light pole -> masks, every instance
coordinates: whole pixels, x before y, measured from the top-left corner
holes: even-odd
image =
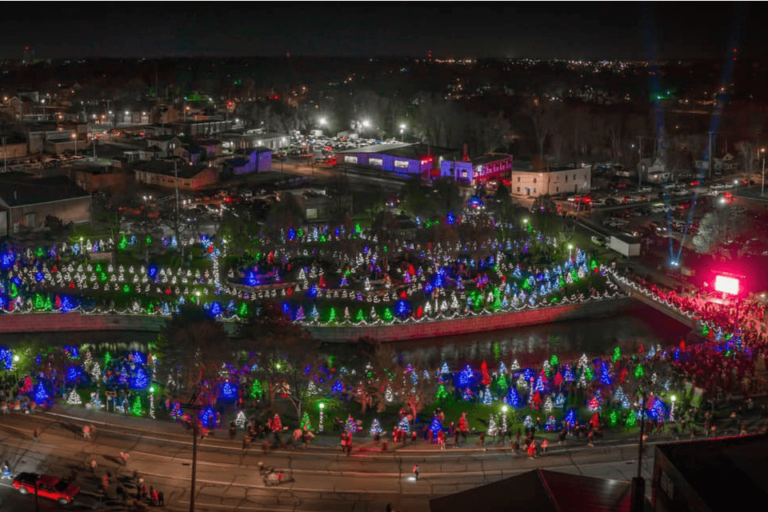
[[[507,405],[503,405],[502,408],[502,414],[503,412],[502,419],[502,429],[505,434],[506,434],[507,430],[507,413],[508,409]]]
[[[323,431],[324,433],[324,410],[325,404],[320,402],[319,407],[320,410],[319,415],[319,419],[318,432],[322,433]]]
[[[76,134],[72,134],[72,139],[74,140],[75,146],[75,156],[77,156],[77,134],[75,133]]]
[[[765,177],[765,148],[761,148],[760,151],[762,155],[762,166],[761,187],[761,197],[762,197],[764,193]]]
[[[569,260],[572,259],[572,253],[573,245],[571,244],[568,245],[569,253]]]
[[[406,126],[405,124],[401,124],[399,125],[401,138],[404,143],[404,132],[406,128]]]

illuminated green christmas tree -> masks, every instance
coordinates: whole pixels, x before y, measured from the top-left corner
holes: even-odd
[[[388,322],[392,322],[393,320],[393,315],[390,309],[391,308],[385,308],[382,317],[384,321]]]
[[[242,318],[247,317],[249,313],[247,303],[243,302],[244,303],[241,303],[237,311],[237,315]]]
[[[45,302],[43,298],[40,294],[35,294],[35,298],[34,305],[35,309],[42,310],[45,306]]]
[[[362,309],[359,309],[355,319],[356,322],[363,322],[365,321],[365,317]]]
[[[614,351],[613,352],[612,360],[615,364],[621,357],[621,351],[620,347],[615,347]]]
[[[253,383],[251,387],[250,394],[251,398],[261,399],[263,395],[263,389],[260,381],[257,378]]]
[[[550,359],[550,365],[553,366],[557,366],[559,363],[559,359],[557,355],[553,354]]]
[[[445,386],[442,384],[440,384],[437,390],[436,397],[436,401],[440,402],[441,401],[448,397],[448,393],[445,389]]]
[[[636,425],[636,417],[634,412],[632,411],[631,410],[627,418],[625,425],[628,428],[634,428]]]
[[[337,320],[335,308],[331,307],[330,310],[327,323],[332,323],[336,321]]]
[[[142,405],[141,400],[139,396],[136,396],[136,397],[131,410],[132,414],[136,416],[141,416],[142,414]]]
[[[47,311],[51,311],[52,309],[52,302],[50,296],[46,296],[44,304],[44,309]]]
[[[644,369],[642,365],[638,365],[635,370],[634,375],[636,379],[640,379],[641,378],[644,376]]]
[[[126,237],[124,236],[123,236],[118,245],[119,250],[121,251],[125,251],[128,245],[128,241]]]
[[[303,430],[311,430],[312,426],[311,421],[307,412],[304,412],[300,424],[300,429]]]

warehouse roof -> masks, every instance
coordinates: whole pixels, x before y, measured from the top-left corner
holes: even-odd
[[[89,193],[80,188],[66,177],[60,176],[45,178],[35,178],[23,173],[7,173],[0,176],[0,201],[9,207],[14,207],[86,197],[90,197]]]

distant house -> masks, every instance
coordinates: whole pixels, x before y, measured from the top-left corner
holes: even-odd
[[[728,153],[721,158],[714,157],[712,163],[714,172],[731,172],[736,171],[738,164],[737,159],[732,154]],[[698,171],[705,171],[709,169],[709,163],[708,159],[702,159],[695,162],[697,172]]]
[[[330,197],[320,191],[309,189],[304,189],[300,190],[291,190],[286,192],[293,195],[297,202],[303,214],[305,220],[309,222],[323,222],[338,217],[345,212],[351,211],[352,207],[352,198],[351,194],[346,195],[335,198]]]
[[[154,136],[147,139],[148,148],[157,147],[162,151],[161,156],[165,157],[174,154],[175,149],[182,147],[185,142],[175,135],[162,135],[160,136]]]
[[[178,165],[174,166],[174,162],[166,160],[153,160],[134,164],[133,168],[136,182],[166,188],[178,188],[185,191],[197,191],[218,183],[218,174],[215,168],[200,164],[196,165]]]
[[[76,224],[91,221],[91,195],[66,177],[60,176],[48,178],[33,178],[25,174],[7,173],[0,176],[0,236],[6,236],[21,228],[36,229],[44,225],[46,217],[50,215],[61,219],[65,224],[72,222]]]
[[[224,161],[222,165],[222,174],[227,177],[254,172],[263,172],[271,170],[272,156],[272,152],[269,148],[263,147],[258,147],[254,148],[238,150],[235,157]]]
[[[222,155],[222,151],[223,147],[222,141],[215,139],[200,139],[195,142],[196,145],[204,149],[206,159],[214,159]]]
[[[588,193],[591,189],[591,167],[573,167],[568,166],[561,168],[554,168],[538,170],[512,170],[511,189],[512,195],[536,197],[544,195],[556,196],[561,194],[580,193]]]
[[[91,193],[102,192],[106,192],[113,194],[124,191],[127,183],[128,174],[121,170],[115,170],[114,168],[102,167],[79,166],[68,169],[68,174],[70,179],[87,192]]]
[[[181,158],[191,165],[195,165],[199,163],[204,159],[205,151],[203,148],[193,144],[187,144],[177,148],[172,151],[172,154]]]
[[[670,179],[671,174],[660,157],[653,159],[649,158],[641,159],[638,165],[638,172],[640,175],[640,181],[647,183],[660,183]]]

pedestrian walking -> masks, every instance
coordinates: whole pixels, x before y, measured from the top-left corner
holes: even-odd
[[[158,494],[158,506],[163,507],[164,507],[164,493],[161,491],[159,491]]]
[[[127,465],[128,459],[130,458],[129,454],[121,451],[120,454],[120,459],[123,466]]]
[[[90,440],[91,438],[91,430],[89,425],[84,425],[82,431],[84,440]]]
[[[542,440],[541,449],[543,453],[546,453],[548,445],[548,442],[546,438]]]
[[[159,498],[157,490],[152,486],[151,485],[149,494],[152,504],[156,506],[158,504]]]
[[[486,434],[481,432],[479,436],[479,440],[481,448],[484,447],[485,435]]]
[[[37,427],[33,432],[33,439],[35,442],[39,442],[40,438],[40,431]]]
[[[415,477],[415,480],[418,481],[419,479],[420,469],[418,464],[414,464],[413,468],[413,472]]]
[[[91,458],[89,464],[91,469],[94,474],[97,467],[97,461],[94,459],[96,458]]]

